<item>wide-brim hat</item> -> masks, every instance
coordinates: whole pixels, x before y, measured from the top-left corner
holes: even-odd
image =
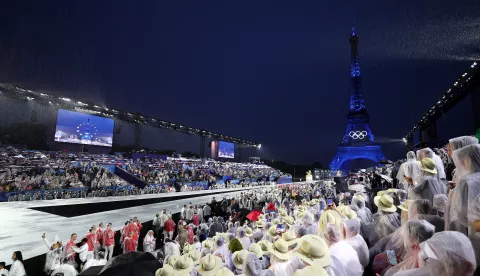
[[[262,240],[257,243],[260,247],[263,253],[263,255],[270,256],[270,254],[269,250],[271,249],[272,245],[273,244],[266,240]]]
[[[214,244],[212,240],[208,239],[207,239],[203,241],[202,244],[202,248],[210,248],[210,249],[214,247]]]
[[[275,225],[270,227],[268,233],[269,231],[269,235],[273,237],[277,236],[277,229]]]
[[[198,274],[202,275],[203,276],[211,276],[216,275],[216,274],[222,267],[223,266],[221,258],[213,255],[211,254],[207,254],[207,255],[202,258],[201,258],[199,267],[197,269]]]
[[[195,250],[195,246],[190,244],[185,244],[183,248],[183,254],[188,254],[190,252]]]
[[[175,267],[175,263],[176,263],[180,256],[172,255],[174,256],[170,256],[167,263],[169,263],[167,264],[173,267]]]
[[[265,222],[264,220],[260,220],[255,223],[256,228],[258,228],[263,229],[265,226]]]
[[[353,219],[357,218],[357,213],[350,208],[351,207],[347,206],[346,207],[342,209],[341,213],[349,219]]]
[[[201,257],[201,253],[199,251],[195,250],[191,251],[186,255],[189,257],[193,260],[193,264],[196,265],[198,265]]]
[[[185,255],[182,255],[175,263],[174,270],[178,271],[179,272],[191,272],[193,269],[193,260]]]
[[[256,243],[252,243],[248,248],[248,250],[249,252],[254,254],[259,258],[261,258],[264,254],[264,253],[261,246],[260,245]]]
[[[158,269],[155,274],[155,276],[174,276],[174,270],[172,266],[168,264],[164,264],[162,268]]]
[[[327,210],[322,213],[318,222],[318,225],[321,231],[325,231],[326,225],[330,223],[336,225],[339,230],[341,229],[340,226],[343,219],[339,212],[332,210]]]
[[[291,255],[289,252],[289,247],[286,241],[282,239],[278,239],[271,247],[269,251],[269,252],[277,258],[281,260],[289,260],[289,259]]]
[[[300,259],[306,263],[310,265],[317,265],[321,267],[325,267],[331,265],[332,261],[329,250],[328,246],[324,240],[318,236],[312,235],[304,235],[300,240],[298,244],[296,249],[293,250],[292,254]]]
[[[247,237],[251,237],[253,235],[253,231],[250,227],[246,227],[245,230],[245,234]]]
[[[246,250],[242,250],[240,251],[236,251],[232,256],[232,262],[237,269],[242,269],[244,260],[245,260],[249,253],[250,252]]]
[[[274,219],[274,221],[273,219],[272,224],[276,225],[281,224],[281,220],[278,218]]]
[[[305,268],[298,270],[295,271],[294,276],[328,276],[328,274],[324,268],[320,266],[316,265],[312,265],[314,266],[306,266]]]
[[[287,211],[284,209],[280,209],[279,212],[280,217],[284,217],[288,215]]]
[[[398,205],[397,207],[402,210],[408,212],[408,207],[410,203],[413,200],[405,200],[402,205]]]
[[[227,267],[224,267],[222,268],[215,273],[215,276],[235,276],[233,272],[228,269]],[[240,275],[245,275],[243,274],[242,274]]]
[[[295,244],[297,244],[298,240],[297,236],[296,235],[293,231],[288,231],[282,234],[282,239],[286,241],[289,247],[290,247]]]
[[[295,220],[293,217],[289,216],[284,216],[286,217],[283,217],[284,222],[288,225],[291,226],[294,224]]]
[[[434,160],[430,158],[423,158],[421,161],[421,170],[424,171],[428,172],[432,174],[437,174],[437,172],[436,165]]]
[[[390,195],[386,194],[382,194],[381,196],[377,196],[374,198],[374,202],[377,207],[382,211],[389,212],[394,212],[398,209],[397,208],[394,204],[394,200],[393,199]]]

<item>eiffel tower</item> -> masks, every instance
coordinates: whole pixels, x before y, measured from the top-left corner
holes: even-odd
[[[367,112],[363,95],[360,72],[360,67],[358,51],[358,44],[359,38],[352,27],[352,32],[349,39],[351,47],[351,82],[352,88],[350,100],[349,112],[347,116],[347,123],[342,142],[338,147],[337,153],[330,165],[330,170],[344,173],[348,172],[348,162],[355,159],[367,159],[371,160],[377,164],[382,160],[386,159],[381,149],[380,145],[376,144],[374,136],[370,126],[369,115]]]

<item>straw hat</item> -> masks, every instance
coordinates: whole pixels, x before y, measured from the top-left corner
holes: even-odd
[[[314,205],[319,204],[319,199],[313,199],[310,201],[310,205]]]
[[[264,221],[266,219],[264,214],[260,214],[258,217],[258,220],[256,221]]]
[[[237,269],[242,269],[243,265],[243,263],[249,253],[250,252],[246,250],[243,250],[233,253],[232,257],[232,261],[234,265]]]
[[[282,239],[278,239],[272,246],[269,251],[270,253],[281,260],[289,260],[290,256],[289,249],[289,247],[286,241]]]
[[[262,230],[265,226],[265,222],[264,220],[260,220],[255,223],[256,228],[261,228]]]
[[[164,266],[156,271],[155,276],[173,276],[174,274],[174,270],[172,266],[168,264],[165,264]]]
[[[421,170],[424,171],[428,172],[432,174],[437,174],[437,172],[436,165],[434,160],[430,158],[425,158],[421,160]]]
[[[180,256],[172,255],[174,256],[170,256],[168,260],[168,265],[173,266],[171,267],[175,267],[175,263],[176,263]]]
[[[341,213],[347,217],[348,219],[352,219],[357,218],[357,213],[350,208],[349,206],[344,206],[346,207],[342,209]]]
[[[408,211],[408,207],[410,203],[413,200],[408,200],[404,201],[402,205],[398,205],[397,207],[402,210],[405,211],[409,212]]]
[[[253,235],[253,231],[250,227],[246,227],[245,230],[245,234],[247,237],[251,237]]]
[[[332,262],[328,246],[324,240],[318,236],[312,235],[306,235],[301,238],[299,243],[297,247],[293,252],[293,254],[309,265],[317,265],[321,267],[329,266]]]
[[[276,225],[281,224],[281,220],[278,218],[274,219],[274,221],[273,219],[272,224]]]
[[[272,246],[272,245],[269,241],[265,240],[262,240],[257,243],[260,247],[263,253],[263,255],[270,256],[270,252],[269,251]]]
[[[374,201],[375,205],[381,210],[387,212],[394,212],[398,209],[397,208],[394,204],[394,200],[393,199],[390,195],[386,194],[382,194],[384,195],[374,197]]]
[[[202,248],[210,248],[210,249],[214,248],[214,244],[212,240],[208,239],[207,239],[203,241],[202,244]]]
[[[320,230],[324,231],[324,228],[325,230],[327,224],[330,223],[336,225],[340,230],[340,226],[341,222],[343,219],[340,214],[339,212],[332,210],[327,210],[323,212],[319,220],[318,224],[320,228]]]
[[[290,216],[287,216],[283,217],[284,222],[288,225],[291,226],[294,224],[294,218]]]
[[[279,213],[280,217],[284,217],[288,215],[287,211],[285,209],[281,209],[280,211],[279,209]]]
[[[302,269],[298,270],[294,273],[294,276],[328,276],[328,274],[324,268],[323,267],[314,265],[315,266],[308,266]]]
[[[193,260],[185,255],[184,255],[180,257],[179,257],[177,261],[175,263],[174,270],[176,270],[178,272],[191,272],[193,269]]]
[[[222,261],[220,257],[217,257],[211,254],[207,254],[207,255],[200,259],[200,265],[197,269],[198,274],[202,275],[203,276],[208,276],[215,275],[217,272],[223,266]]]
[[[276,226],[271,226],[269,229],[269,235],[273,237],[277,236],[277,233]]]
[[[248,251],[255,254],[258,258],[261,258],[264,254],[264,253],[260,245],[256,243],[252,243],[248,248]]]
[[[195,246],[194,245],[186,244],[185,244],[183,248],[183,254],[188,254],[190,252],[195,250]]]
[[[193,264],[196,265],[198,265],[200,260],[201,254],[199,251],[195,250],[191,251],[186,255],[189,257],[193,260]]]
[[[286,241],[289,247],[297,243],[298,241],[298,239],[296,235],[293,231],[288,231],[282,234],[282,239]]]

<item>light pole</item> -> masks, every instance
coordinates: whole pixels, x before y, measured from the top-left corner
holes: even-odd
[[[293,171],[294,173],[293,178],[293,182],[295,182],[296,170],[295,164],[293,164]]]

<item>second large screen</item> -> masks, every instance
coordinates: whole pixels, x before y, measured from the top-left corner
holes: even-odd
[[[227,158],[234,158],[234,145],[235,144],[222,141],[219,141],[218,148],[218,157]]]
[[[81,113],[59,109],[57,117],[57,122],[54,141],[59,142],[103,146],[112,147],[114,123],[112,119]]]

